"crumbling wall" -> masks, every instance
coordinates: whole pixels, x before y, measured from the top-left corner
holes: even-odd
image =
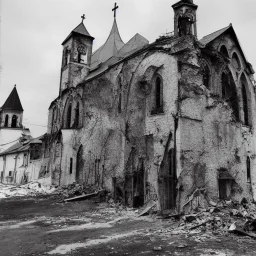
[[[251,160],[251,173],[253,176],[254,170],[255,147],[254,142],[255,135],[254,131],[255,123],[255,118],[251,127],[243,125],[242,120],[241,102],[237,102],[240,108],[240,122],[235,120],[232,108],[225,100],[221,98],[221,73],[224,67],[228,68],[232,74],[241,100],[239,77],[246,68],[240,52],[241,62],[241,68],[239,71],[223,57],[217,51],[224,41],[231,53],[238,49],[233,39],[229,37],[223,38],[213,44],[216,49],[211,48],[212,53],[211,57],[205,56],[203,52],[191,49],[191,51],[179,56],[181,77],[179,82],[180,92],[179,103],[180,107],[179,130],[178,132],[180,148],[178,153],[179,157],[178,172],[178,184],[180,191],[179,205],[183,207],[195,190],[205,188],[206,193],[204,198],[218,200],[219,198],[219,170],[224,167],[233,178],[230,197],[234,200],[240,200],[243,198],[252,199],[251,185],[254,186],[254,182],[247,184],[246,165],[246,160],[248,155]],[[211,77],[211,86],[208,90],[203,83],[202,76],[200,69],[200,58],[204,57],[210,61]],[[255,110],[255,97],[251,97],[250,103],[253,110]],[[249,81],[250,91],[254,96],[253,85]]]

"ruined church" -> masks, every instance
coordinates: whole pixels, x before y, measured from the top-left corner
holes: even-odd
[[[254,71],[244,54],[232,24],[227,26],[200,39],[197,36],[197,5],[191,0],[182,0],[172,5],[174,12],[174,32],[160,37],[152,43],[138,33],[126,43],[122,41],[117,25],[115,4],[113,25],[106,41],[100,48],[93,52],[93,31],[88,32],[82,21],[67,37],[62,43],[63,51],[59,89],[59,94],[49,107],[48,128],[42,165],[43,174],[50,175],[52,185],[66,185],[74,183],[91,185],[111,191],[116,199],[121,199],[125,205],[139,207],[152,200],[157,201],[159,210],[177,209],[182,212],[188,206],[202,204],[208,200],[230,199],[238,201],[256,199],[256,154],[255,143],[256,109],[255,96]]]

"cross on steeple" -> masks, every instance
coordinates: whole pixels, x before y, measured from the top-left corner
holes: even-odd
[[[81,17],[82,19],[82,24],[84,19],[85,19],[85,15],[84,13]]]
[[[114,18],[116,18],[116,10],[119,8],[115,2],[114,8],[111,10],[114,11]]]

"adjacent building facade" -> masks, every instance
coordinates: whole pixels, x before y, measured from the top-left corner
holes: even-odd
[[[51,178],[51,183],[55,185],[65,185],[73,182],[105,188],[113,192],[115,197],[122,198],[124,203],[136,207],[141,206],[150,200],[157,200],[159,210],[174,209],[183,210],[195,203],[192,199],[194,195],[202,205],[205,200],[231,199],[236,200],[256,198],[255,135],[256,120],[254,114],[256,110],[255,100],[254,71],[244,54],[232,25],[226,27],[202,38],[197,39],[197,5],[191,0],[182,0],[173,5],[174,13],[174,33],[159,38],[151,44],[143,37],[137,33],[127,44],[122,41],[115,18],[107,42],[92,54],[93,38],[82,23],[77,26],[63,42],[63,55],[59,91],[59,95],[49,106],[48,131],[45,140],[45,151],[42,167]]]

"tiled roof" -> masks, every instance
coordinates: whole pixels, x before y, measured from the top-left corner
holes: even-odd
[[[200,43],[204,44],[205,45],[206,45],[218,37],[230,28],[232,25],[230,24],[229,26],[221,29],[208,35],[203,37],[200,41]]]
[[[63,41],[62,45],[71,37],[73,33],[77,33],[83,35],[93,38],[89,33],[85,26],[84,25],[82,21],[75,29],[73,29],[66,39]]]
[[[23,111],[23,107],[22,107],[20,99],[17,91],[16,86],[15,86],[7,99],[3,105],[1,109],[6,110],[10,110]]]

